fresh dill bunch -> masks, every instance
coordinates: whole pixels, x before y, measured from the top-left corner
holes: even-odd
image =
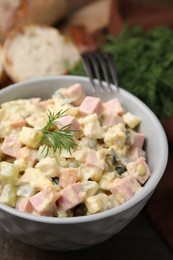
[[[55,153],[58,149],[60,154],[63,148],[64,149],[71,153],[71,149],[76,145],[73,134],[74,130],[71,130],[71,124],[68,124],[62,127],[60,127],[60,122],[59,124],[58,119],[64,116],[67,110],[63,111],[61,110],[56,113],[54,113],[49,110],[48,109],[47,115],[48,119],[47,123],[41,130],[42,135],[38,141],[36,147],[38,147],[43,144],[42,154],[46,150],[45,157],[48,155],[50,149],[52,148],[53,152]]]

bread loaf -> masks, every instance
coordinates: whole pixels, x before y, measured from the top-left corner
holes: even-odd
[[[0,41],[3,42],[6,38],[11,30],[17,28],[26,24],[35,23],[49,25],[51,25],[58,21],[66,15],[68,9],[67,0],[0,0]]]
[[[73,66],[79,61],[80,57],[79,51],[72,41],[66,38],[56,29],[52,27],[48,26],[34,25],[25,25],[22,29],[13,31],[6,40],[3,47],[3,65],[8,76],[15,82],[21,81],[38,77],[43,76],[58,75],[65,74],[67,71],[66,62],[69,66]]]

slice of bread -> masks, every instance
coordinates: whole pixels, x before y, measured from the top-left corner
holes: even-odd
[[[68,11],[68,5],[67,0],[0,0],[0,41],[3,42],[6,38],[10,32],[12,30],[28,24],[34,23],[48,25],[52,25],[54,24],[67,15]]]
[[[3,65],[8,76],[15,82],[17,82],[42,76],[59,75],[67,73],[67,66],[74,66],[79,61],[80,57],[79,51],[72,41],[64,36],[56,29],[52,27],[48,26],[32,25],[28,25],[19,30],[14,30],[9,36],[6,40],[3,47]]]

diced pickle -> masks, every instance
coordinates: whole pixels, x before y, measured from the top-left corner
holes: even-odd
[[[74,216],[85,216],[87,212],[87,209],[84,203],[82,203],[78,205],[74,208],[73,213],[74,211]]]

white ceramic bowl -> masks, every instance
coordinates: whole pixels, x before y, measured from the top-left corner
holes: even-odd
[[[121,102],[128,110],[142,118],[142,129],[146,138],[146,147],[148,161],[152,174],[142,190],[131,199],[123,204],[115,208],[104,212],[89,216],[65,218],[59,218],[36,216],[29,214],[20,212],[3,204],[0,204],[0,226],[6,231],[10,233],[20,240],[32,245],[48,249],[63,251],[87,247],[104,241],[118,232],[130,222],[131,222],[147,202],[155,189],[163,174],[167,163],[168,149],[167,140],[163,129],[157,118],[147,106],[134,96],[123,89],[119,89],[119,92],[114,91],[101,93],[98,87],[95,93],[92,92],[90,83],[87,78],[75,76],[58,76],[60,77],[42,78],[12,85],[0,91],[0,103],[19,98],[39,97],[46,98],[50,97],[57,88],[62,87],[67,87],[73,83],[80,82],[82,83],[86,92],[90,95],[100,96],[105,101],[110,99],[117,95]]]

